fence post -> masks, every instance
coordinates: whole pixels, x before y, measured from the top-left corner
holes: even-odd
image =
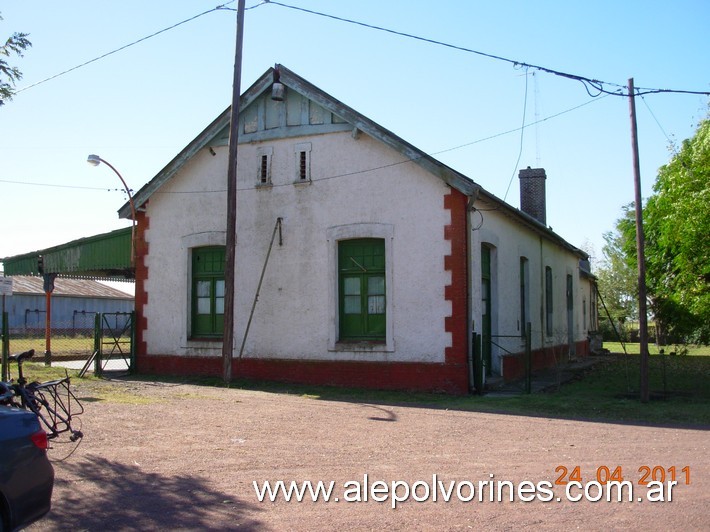
[[[101,376],[102,341],[101,328],[101,321],[102,317],[101,313],[97,312],[94,318],[94,351],[96,354],[94,360],[94,373],[97,377]]]
[[[470,347],[467,354],[468,370],[469,393],[476,391],[475,378],[475,364],[474,366],[475,341],[476,333],[473,331],[471,331]]]
[[[530,394],[532,391],[532,360],[531,337],[531,323],[527,321],[525,328],[525,388],[526,394]]]
[[[130,361],[129,374],[132,374],[136,372],[136,321],[136,315],[135,311],[131,311],[130,316],[131,321],[130,334]]]
[[[483,395],[483,389],[484,385],[483,380],[484,371],[482,347],[481,343],[482,339],[482,335],[473,332],[473,341],[474,375],[474,383],[477,395]]]
[[[8,367],[9,359],[9,316],[8,312],[4,311],[2,313],[2,326],[1,330],[2,338],[2,345],[1,360],[2,364],[1,381],[9,381],[9,365]]]

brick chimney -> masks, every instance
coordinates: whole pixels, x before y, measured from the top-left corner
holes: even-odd
[[[519,171],[520,191],[520,210],[539,221],[544,225],[547,225],[546,220],[546,187],[545,189],[546,173],[544,168],[532,168],[528,167]]]

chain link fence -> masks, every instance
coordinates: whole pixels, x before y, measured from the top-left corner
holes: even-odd
[[[49,340],[49,349],[51,356],[47,357],[47,341],[45,333],[45,311],[28,311],[23,324],[6,328],[5,349],[8,354],[20,353],[34,348],[36,354],[33,360],[38,361],[64,362],[75,361],[79,363],[78,367],[93,357],[98,346],[102,351],[101,360],[108,360],[112,358],[122,359],[128,364],[131,357],[132,333],[132,314],[122,312],[98,314],[94,312],[76,311],[71,320],[59,321],[52,321]]]

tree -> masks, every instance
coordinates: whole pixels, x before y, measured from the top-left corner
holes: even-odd
[[[650,310],[656,323],[657,343],[664,344],[678,342],[710,343],[710,119],[705,119],[699,125],[693,137],[684,141],[680,150],[673,156],[668,164],[660,168],[653,188],[654,192],[647,201],[643,211],[645,242],[647,296]],[[637,259],[634,203],[624,207],[625,215],[617,220],[615,231],[605,234],[604,261],[596,275],[599,279],[599,290],[613,316],[620,321],[637,313]],[[628,298],[633,293],[633,304]]]
[[[605,244],[602,249],[603,256],[600,266],[594,271],[598,279],[599,292],[606,308],[614,322],[618,331],[623,330],[627,321],[638,317],[638,307],[637,298],[638,290],[636,269],[630,264],[628,256],[629,243],[628,226],[634,223],[634,213],[633,204],[624,207],[624,216],[617,220],[615,230],[604,233]]]
[[[21,79],[22,74],[18,68],[9,65],[5,59],[14,54],[23,58],[23,52],[32,45],[28,38],[28,34],[15,32],[6,41],[4,45],[0,46],[0,107],[7,101],[11,100],[15,92],[14,87],[16,82]],[[3,20],[1,15],[0,20]]]
[[[654,193],[649,199],[644,209],[644,225],[646,240],[647,281],[654,314],[667,328],[666,332],[680,340],[706,343],[710,342],[710,120],[706,119],[699,124],[694,136],[684,141],[681,148],[667,165],[660,168],[654,187]]]

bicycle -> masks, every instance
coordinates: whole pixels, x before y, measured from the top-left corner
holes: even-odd
[[[64,436],[68,436],[68,442],[62,443],[79,443],[83,435],[82,431],[72,426],[72,421],[78,421],[79,417],[84,411],[83,406],[70,387],[70,377],[44,382],[34,382],[28,383],[23,373],[23,362],[34,357],[35,351],[31,350],[9,356],[9,361],[17,363],[18,377],[16,381],[0,382],[0,405],[27,409],[33,412],[39,419],[45,430],[49,441],[61,442]]]

